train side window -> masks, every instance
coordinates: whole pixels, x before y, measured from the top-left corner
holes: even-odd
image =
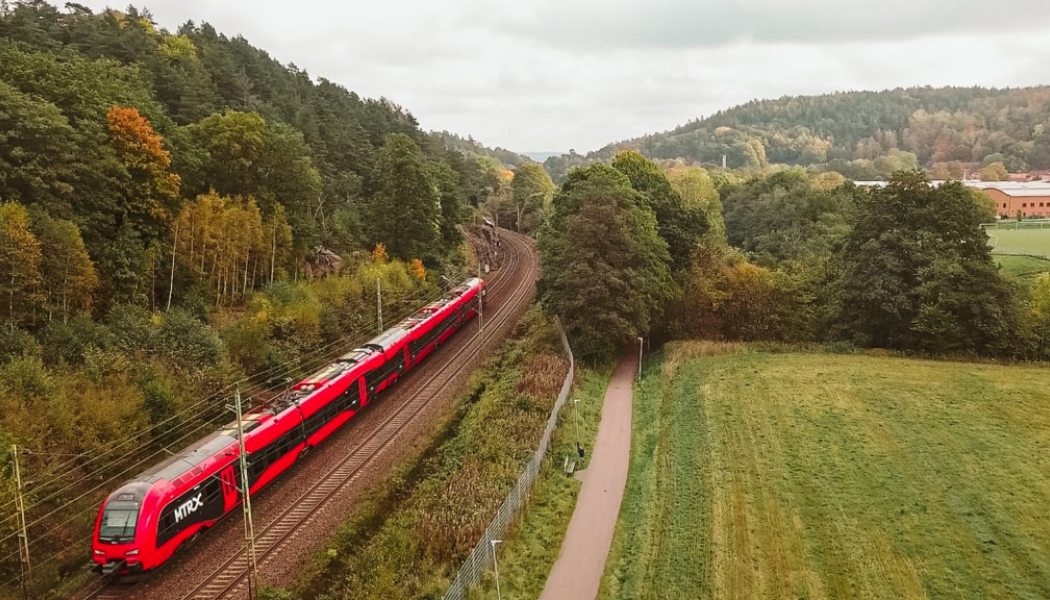
[[[174,527],[175,523],[174,517],[173,513],[169,512],[163,516],[160,523],[159,532],[168,532]]]
[[[221,485],[219,480],[215,476],[209,477],[209,479],[204,491],[205,491],[205,502],[209,503],[215,500],[221,496]]]

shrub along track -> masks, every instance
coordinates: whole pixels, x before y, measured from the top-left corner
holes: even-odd
[[[503,231],[508,257],[503,267],[490,278],[481,332],[475,319],[382,398],[318,448],[290,473],[253,499],[258,564],[262,583],[283,583],[293,578],[303,560],[335,530],[361,490],[384,478],[404,455],[432,429],[433,423],[455,397],[461,385],[467,381],[473,368],[510,333],[531,298],[539,266],[533,243],[526,237]],[[157,599],[246,598],[247,565],[241,518],[227,518],[199,540],[197,547],[183,552],[148,580],[135,586],[106,586],[89,593],[86,598],[131,600],[141,598]]]

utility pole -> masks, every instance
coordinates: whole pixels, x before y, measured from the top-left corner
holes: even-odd
[[[244,519],[246,548],[248,555],[248,595],[250,600],[256,600],[258,596],[256,550],[250,496],[250,484],[248,474],[248,462],[245,448],[242,415],[242,407],[240,391],[238,386],[235,393],[235,404],[234,409],[236,414],[239,446],[239,457],[243,500],[242,504]]]
[[[483,289],[479,289],[476,297],[478,302],[479,324],[479,332],[483,330],[483,298],[481,293]],[[481,264],[479,259],[478,266],[478,279],[483,281],[481,277]]]
[[[18,510],[19,524],[19,549],[21,568],[21,579],[22,595],[24,600],[28,599],[28,587],[32,578],[27,529],[24,500],[17,445],[13,444],[11,448],[16,482],[16,499]]]
[[[383,329],[382,305],[381,294],[381,278],[377,276],[377,304],[378,326],[379,333],[382,333]]]

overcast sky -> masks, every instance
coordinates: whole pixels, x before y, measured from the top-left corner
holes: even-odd
[[[325,77],[367,97],[385,96],[411,110],[425,130],[447,130],[516,151],[590,151],[612,142],[668,129],[698,117],[757,98],[918,85],[944,85],[1012,87],[1050,83],[1049,1],[1045,0],[880,0],[527,0],[507,3],[488,0],[394,0],[359,2],[311,0],[150,0],[134,4],[149,9],[158,25],[173,32],[184,21],[208,22],[230,37],[240,34],[284,64],[294,63],[315,77]],[[97,12],[114,2],[79,0]]]

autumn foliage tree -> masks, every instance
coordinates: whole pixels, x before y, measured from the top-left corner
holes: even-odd
[[[273,264],[274,241],[265,236],[262,216],[253,199],[227,198],[211,192],[201,196],[184,206],[177,219],[176,226],[179,232],[175,246],[177,263],[204,282],[210,296],[220,305],[242,297],[254,289],[259,278],[268,278]]]
[[[29,323],[32,319],[34,309],[41,297],[42,278],[40,269],[42,258],[40,242],[30,229],[28,212],[24,206],[13,202],[0,204],[0,317],[12,323]]]
[[[49,320],[58,317],[65,321],[78,312],[89,311],[93,304],[93,295],[99,283],[97,273],[85,247],[78,227],[70,221],[54,219],[42,211],[35,211],[31,217],[31,225],[41,245],[41,263],[43,306]]]

